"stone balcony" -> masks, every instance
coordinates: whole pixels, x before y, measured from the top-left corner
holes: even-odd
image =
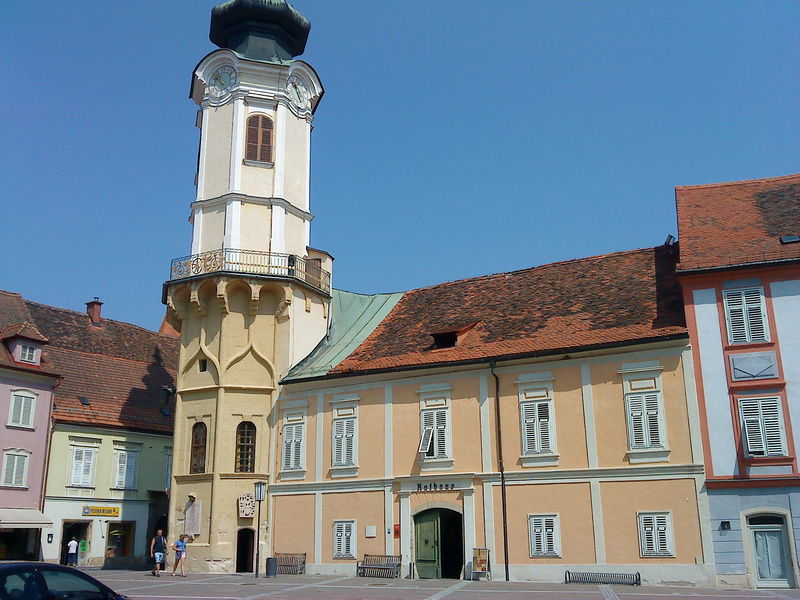
[[[306,284],[329,295],[331,278],[330,273],[322,269],[318,260],[305,258],[289,254],[225,248],[173,259],[170,268],[170,282],[212,274],[236,274],[293,279]]]

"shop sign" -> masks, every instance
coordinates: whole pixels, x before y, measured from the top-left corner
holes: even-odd
[[[88,516],[111,517],[115,518],[120,516],[120,507],[94,506],[84,505],[82,509],[82,516]]]

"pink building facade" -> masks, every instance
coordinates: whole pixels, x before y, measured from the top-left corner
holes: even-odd
[[[47,340],[26,317],[24,304],[18,295],[0,292],[0,387],[0,560],[36,560],[40,558],[39,540],[42,527],[49,527],[52,522],[42,513],[44,480],[47,464],[53,390],[59,380],[49,367],[44,350]]]

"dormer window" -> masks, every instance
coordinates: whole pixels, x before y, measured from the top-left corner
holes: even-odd
[[[435,349],[455,347],[458,339],[458,333],[454,331],[449,332],[443,332],[432,334],[434,341],[434,347]]]
[[[36,361],[36,347],[32,345],[22,344],[20,351],[20,360],[24,362],[35,363]]]

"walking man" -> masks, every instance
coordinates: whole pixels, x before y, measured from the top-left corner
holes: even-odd
[[[67,566],[77,566],[78,543],[75,537],[71,537],[73,538],[67,543]]]
[[[150,555],[154,562],[152,573],[155,577],[160,577],[161,564],[164,562],[165,554],[167,547],[167,541],[163,534],[163,530],[157,529],[155,536],[151,539],[150,548]]]

